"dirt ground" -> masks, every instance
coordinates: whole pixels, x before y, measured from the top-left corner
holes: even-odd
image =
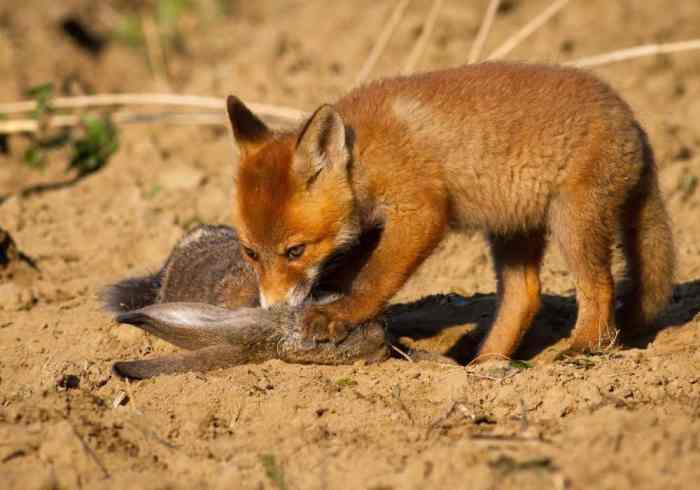
[[[227,128],[157,124],[123,126],[119,151],[104,169],[68,187],[24,197],[15,194],[29,185],[67,180],[65,151],[50,157],[44,170],[29,169],[22,160],[27,138],[12,135],[0,155],[0,194],[10,196],[0,204],[0,222],[38,269],[20,260],[0,270],[0,485],[4,488],[439,488],[695,488],[700,476],[700,194],[700,51],[620,62],[594,69],[629,101],[648,130],[660,164],[662,186],[672,218],[680,263],[673,303],[652,334],[606,354],[543,363],[537,357],[566,334],[576,317],[572,280],[555,246],[550,251],[543,274],[546,304],[516,358],[534,360],[534,367],[507,363],[488,364],[478,369],[394,360],[378,365],[328,367],[270,362],[199,374],[185,374],[126,384],[109,372],[115,360],[147,358],[176,349],[131,327],[117,325],[102,310],[96,295],[103,286],[123,277],[155,270],[181,234],[198,222],[227,223],[233,147]],[[166,44],[167,72],[150,70],[145,45],[110,39],[96,55],[81,48],[58,27],[70,15],[104,36],[118,27],[140,2],[111,2],[27,0],[0,4],[0,102],[18,101],[30,86],[50,81],[62,92],[163,92],[223,96],[233,92],[244,99],[310,110],[349,88],[395,3],[374,1],[193,1],[178,21],[176,41]],[[576,0],[508,56],[512,59],[556,62],[642,44],[700,38],[700,2]],[[395,299],[401,303],[439,292],[455,292],[464,324],[416,344],[440,352],[457,352],[474,339],[468,333],[493,318],[495,281],[481,236],[448,238]],[[488,1],[446,1],[420,65],[421,70],[464,63]],[[415,42],[431,1],[415,0],[371,76],[395,74]],[[549,4],[549,0],[505,0],[487,44],[487,53]]]

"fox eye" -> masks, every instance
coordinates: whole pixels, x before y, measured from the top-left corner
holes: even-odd
[[[285,254],[288,260],[295,260],[301,257],[305,250],[305,244],[299,244],[294,246],[290,247],[286,250]]]
[[[258,261],[258,254],[252,249],[245,246],[241,246],[244,252],[250,259],[254,261]]]

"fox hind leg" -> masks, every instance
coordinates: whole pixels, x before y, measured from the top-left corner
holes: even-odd
[[[576,352],[600,351],[611,345],[615,341],[616,333],[614,318],[614,282],[611,270],[612,252],[612,241],[614,237],[615,207],[606,196],[598,196],[585,192],[560,194],[550,207],[550,226],[553,237],[559,245],[569,268],[575,279],[578,310],[576,323],[569,342],[569,351]]]
[[[498,294],[499,302],[497,314],[492,327],[480,349],[477,361],[508,358],[513,354],[540,307],[540,283],[539,274],[545,247],[545,239],[544,232],[536,232],[506,236],[491,235],[489,239],[498,283]]]

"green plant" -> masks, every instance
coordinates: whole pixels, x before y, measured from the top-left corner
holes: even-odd
[[[137,47],[142,45],[144,41],[143,32],[138,17],[135,15],[124,15],[119,21],[112,32],[112,36],[116,39],[132,47]]]
[[[358,385],[357,381],[347,377],[343,377],[345,378],[340,378],[336,380],[336,384],[341,387],[350,387]]]
[[[260,458],[262,464],[266,475],[278,490],[285,490],[287,487],[285,481],[283,469],[281,467],[277,462],[275,456],[272,454],[264,454],[260,456]]]
[[[190,0],[156,0],[144,3],[142,7],[137,10],[130,10],[122,13],[118,22],[112,31],[112,37],[134,48],[141,48],[147,43],[142,21],[143,17],[153,21],[157,27],[158,35],[163,48],[168,49],[172,47],[179,48],[182,44],[182,38],[178,26],[181,16],[194,5]]]
[[[501,455],[495,460],[489,463],[492,468],[502,474],[508,474],[520,471],[526,471],[530,470],[541,471],[552,471],[556,469],[552,461],[549,457],[534,457],[534,458],[522,461],[518,461],[511,457],[506,455]]]
[[[532,368],[533,367],[532,363],[527,361],[521,360],[510,360],[510,366],[515,369],[520,369],[520,370]]]
[[[155,183],[148,191],[144,193],[144,197],[147,199],[152,199],[156,197],[162,191],[162,187],[159,183]]]
[[[76,128],[62,129],[51,131],[46,123],[46,116],[54,112],[50,102],[53,96],[53,86],[50,82],[30,88],[26,94],[35,100],[36,107],[31,116],[39,123],[39,130],[30,136],[30,143],[23,155],[23,160],[27,166],[34,168],[41,168],[45,166],[46,156],[49,151],[62,148],[70,144],[72,153],[66,171],[77,170],[77,179],[101,169],[117,150],[119,145],[118,131],[108,116],[99,117],[95,116],[86,116],[81,119],[81,123]]]

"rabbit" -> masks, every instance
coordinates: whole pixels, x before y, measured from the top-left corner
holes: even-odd
[[[104,289],[100,296],[106,310],[116,315],[116,322],[135,326],[189,351],[156,359],[116,362],[112,370],[121,377],[140,379],[166,374],[208,370],[271,359],[280,359],[290,363],[349,364],[359,360],[378,362],[388,358],[390,351],[387,334],[381,320],[371,320],[337,343],[303,340],[300,329],[301,319],[298,308],[278,306],[267,309],[259,308],[257,277],[242,257],[235,230],[225,226],[200,225],[178,241],[161,269],[155,274],[122,280]],[[317,302],[332,301],[338,293],[329,292],[316,298]]]

